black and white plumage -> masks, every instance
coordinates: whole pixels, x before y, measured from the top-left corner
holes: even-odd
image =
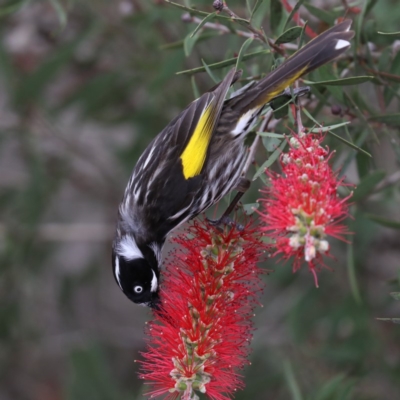
[[[134,303],[157,307],[159,299],[159,279],[162,247],[169,232],[181,223],[198,215],[237,187],[246,158],[245,138],[265,105],[301,76],[334,59],[348,48],[354,33],[350,31],[351,21],[345,20],[312,40],[259,82],[246,88],[230,99],[225,99],[230,86],[240,77],[240,73],[232,69],[221,83],[194,101],[174,119],[154,139],[139,158],[127,186],[120,206],[112,256],[114,277],[122,290]]]

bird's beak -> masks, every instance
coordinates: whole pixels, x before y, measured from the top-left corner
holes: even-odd
[[[156,293],[154,293],[152,300],[148,303],[149,307],[150,307],[155,311],[161,311],[161,301],[158,290]]]

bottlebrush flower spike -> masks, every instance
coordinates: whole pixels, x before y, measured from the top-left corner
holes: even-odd
[[[166,394],[165,399],[198,399],[196,392],[205,393],[211,400],[227,400],[238,389],[244,386],[238,371],[248,363],[249,343],[251,338],[253,310],[257,303],[257,297],[262,287],[259,270],[256,265],[264,249],[259,235],[249,224],[242,230],[226,227],[222,230],[202,222],[194,222],[185,233],[173,240],[181,246],[171,255],[163,273],[164,278],[161,289],[162,309],[155,313],[155,318],[148,326],[148,347],[141,365],[141,378],[146,380],[153,386],[148,395],[155,397]]]
[[[341,224],[348,214],[348,207],[347,200],[351,195],[343,199],[339,198],[337,192],[338,187],[343,185],[343,180],[338,178],[338,174],[329,166],[329,161],[333,153],[320,145],[325,137],[321,134],[303,134],[303,136],[294,135],[289,141],[290,151],[281,155],[280,160],[282,175],[266,171],[272,185],[263,191],[267,198],[261,200],[264,205],[260,213],[265,224],[263,229],[268,237],[275,239],[276,254],[281,254],[284,259],[294,258],[293,272],[297,272],[303,260],[307,262],[309,269],[314,277],[315,284],[318,288],[317,267],[322,264],[322,255],[329,253],[328,235],[344,240],[343,235],[347,233],[345,226]]]

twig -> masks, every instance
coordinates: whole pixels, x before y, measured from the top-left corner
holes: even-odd
[[[301,101],[298,99],[296,99],[294,104],[296,111],[296,117],[295,115],[296,120],[298,133],[299,137],[301,137],[303,136],[305,131],[304,126],[302,122],[301,109]],[[297,88],[299,87],[299,83],[297,80],[295,83],[295,87]]]
[[[265,43],[269,42],[266,38],[264,33],[262,29],[258,29],[253,26],[249,21],[247,28],[253,33],[256,38]],[[230,9],[225,1],[223,1],[222,4],[222,10],[225,11],[235,22],[235,19],[239,19],[241,18],[237,15]],[[218,6],[221,2],[220,0],[216,0],[213,4],[218,4]],[[214,7],[218,10],[215,6]]]
[[[261,136],[257,135],[254,140],[249,150],[249,152],[245,165],[244,164],[242,175],[245,176],[249,170],[250,166],[253,162],[256,151],[259,143],[260,137]],[[264,117],[264,119],[261,124],[260,129],[260,131],[264,131],[267,127],[272,117],[272,110],[270,110]]]
[[[397,171],[382,180],[375,188],[372,193],[375,193],[381,191],[386,188],[395,184],[400,181],[400,171]]]
[[[206,28],[218,31],[222,34],[227,34],[232,33],[232,30],[227,27],[226,26],[219,23],[206,22],[202,27],[202,28]],[[186,13],[182,15],[182,21],[185,22],[198,24],[202,21],[200,18],[191,16],[189,13]],[[240,30],[235,30],[234,33],[235,33],[239,36],[249,38],[254,38],[254,34],[249,32],[247,32]]]

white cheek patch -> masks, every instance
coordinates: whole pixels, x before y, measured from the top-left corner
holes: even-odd
[[[118,257],[119,256],[115,257],[115,274],[118,284],[122,291],[122,288],[120,280],[120,272],[119,259]]]
[[[336,44],[335,46],[335,50],[339,50],[350,45],[350,42],[342,39],[339,39]]]
[[[121,256],[122,256],[128,261],[139,258],[144,258],[144,257],[142,253],[138,247],[133,237],[128,235],[125,235],[118,244],[117,249],[117,253]]]
[[[158,287],[158,280],[156,275],[154,271],[155,270],[152,270],[153,276],[151,283],[151,286],[150,291],[152,292],[156,292]]]

